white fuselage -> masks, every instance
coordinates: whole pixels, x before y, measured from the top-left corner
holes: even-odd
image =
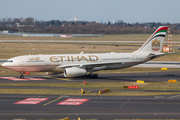
[[[93,66],[94,64],[103,64],[98,66],[96,65],[93,67],[93,71],[104,70],[112,69],[116,69],[123,68],[135,65],[141,63],[145,62],[144,59],[148,58],[148,54],[142,53],[144,54],[126,53],[103,53],[101,54],[64,54],[44,55],[28,55],[15,57],[8,60],[10,62],[5,62],[2,66],[6,68],[14,71],[23,72],[63,72],[64,68],[62,67],[61,69],[61,66],[75,66],[76,64],[79,65],[88,64]],[[58,70],[57,68],[58,66]]]

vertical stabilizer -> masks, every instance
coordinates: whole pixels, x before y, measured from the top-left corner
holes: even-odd
[[[149,38],[142,46],[141,48],[140,48],[136,51],[134,52],[148,52],[155,53],[160,52],[163,44],[164,40],[168,27],[169,26],[160,26]]]

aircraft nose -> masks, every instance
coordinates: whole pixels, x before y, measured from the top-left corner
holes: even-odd
[[[6,65],[6,63],[4,63],[3,62],[2,67],[5,67]]]
[[[7,65],[6,60],[2,60],[4,59],[0,60],[0,64],[2,67]]]

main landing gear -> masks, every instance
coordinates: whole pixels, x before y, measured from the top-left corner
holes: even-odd
[[[89,74],[86,76],[88,79],[98,79],[98,75],[96,74],[91,74],[93,75]]]
[[[98,79],[98,75],[97,74],[93,74],[93,70],[91,69],[88,70],[89,74],[87,75],[86,76],[87,79]]]
[[[24,77],[23,72],[20,72],[20,78],[23,79],[24,79]]]

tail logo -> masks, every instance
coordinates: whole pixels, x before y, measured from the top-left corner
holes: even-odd
[[[157,51],[160,50],[160,41],[156,39],[153,41],[152,42],[152,49],[153,51]]]

